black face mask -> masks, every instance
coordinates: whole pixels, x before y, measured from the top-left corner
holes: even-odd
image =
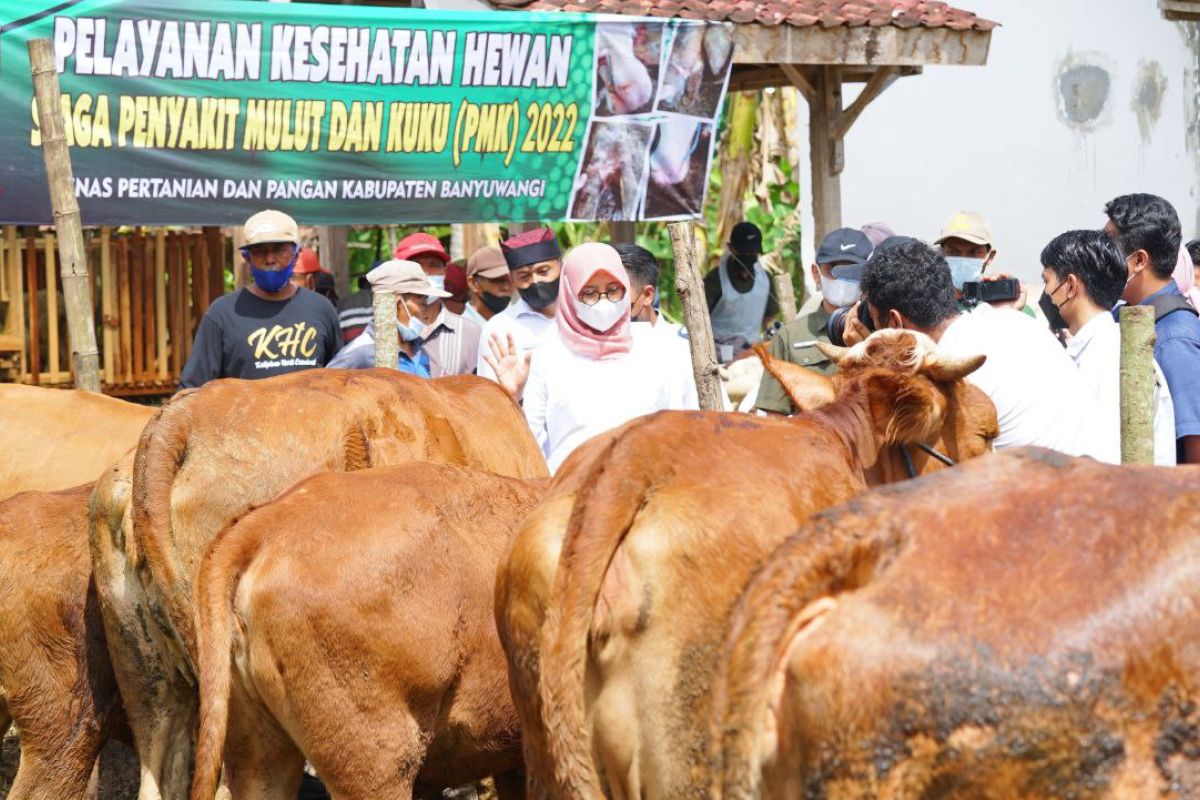
[[[559,286],[559,277],[549,282],[535,282],[524,288],[518,290],[521,297],[528,305],[537,310],[542,310],[557,301]]]
[[[1066,330],[1069,326],[1058,307],[1054,304],[1049,292],[1044,292],[1038,302],[1039,307],[1045,315],[1052,331]]]
[[[498,313],[504,310],[509,304],[511,300],[511,296],[505,295],[503,296],[495,295],[485,291],[480,293],[483,304],[493,313]]]

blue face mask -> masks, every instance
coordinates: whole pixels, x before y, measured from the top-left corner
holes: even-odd
[[[421,322],[413,317],[410,312],[408,322],[406,323],[397,320],[397,328],[402,340],[406,342],[411,342],[419,339],[423,330],[424,326]]]
[[[977,281],[982,277],[985,259],[965,257],[948,256],[944,257],[949,267],[955,289],[961,292],[964,283]]]
[[[292,275],[299,252],[297,248],[290,263],[282,269],[273,271],[254,268],[249,256],[248,249],[243,249],[242,254],[250,268],[252,278],[259,288],[268,293],[276,293],[282,290]]]

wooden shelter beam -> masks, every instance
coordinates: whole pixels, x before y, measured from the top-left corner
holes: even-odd
[[[816,69],[814,82],[815,98],[810,104],[809,128],[810,150],[810,162],[812,174],[812,196],[815,230],[818,239],[841,225],[841,204],[840,175],[844,161],[840,149],[841,142],[833,135],[841,110],[841,82],[837,66],[823,66]]]
[[[734,64],[739,64],[884,65],[986,65],[991,36],[991,31],[961,30],[939,28],[880,26],[836,27],[742,24],[734,27]]]
[[[865,108],[897,79],[896,67],[886,66],[880,68],[874,73],[858,96],[851,105],[839,114],[835,124],[834,135],[839,140],[843,139],[846,134]]]
[[[780,64],[780,69],[791,83],[801,94],[810,105],[814,102],[817,97],[817,91],[813,84],[800,68],[791,64]]]

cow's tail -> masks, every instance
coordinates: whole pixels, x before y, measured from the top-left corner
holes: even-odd
[[[764,753],[764,727],[773,694],[781,687],[772,679],[783,666],[791,640],[822,612],[819,601],[864,585],[886,554],[894,551],[898,541],[885,524],[857,526],[862,535],[839,531],[837,516],[817,515],[810,524],[777,548],[757,575],[747,584],[731,614],[713,686],[709,763],[713,765],[711,795],[722,800],[739,800],[759,797],[761,790],[761,769]]]
[[[187,588],[171,545],[173,539],[171,505],[171,494],[175,479],[187,455],[188,444],[187,401],[176,398],[165,406],[150,420],[140,437],[135,456],[131,497],[134,540],[138,551],[137,568],[147,567],[159,587],[166,592],[183,593]],[[178,603],[165,603],[170,621],[184,642],[192,640],[192,620],[185,610],[191,606],[190,597],[180,595]]]
[[[238,529],[232,527],[216,539],[203,559],[199,575],[196,606],[197,646],[200,700],[199,707],[199,726],[191,800],[213,800],[217,791],[228,724],[232,674],[232,652],[235,593],[242,574],[254,554],[253,539],[238,534]]]
[[[553,795],[562,798],[603,797],[600,780],[592,760],[590,737],[586,724],[584,685],[592,616],[608,567],[645,501],[650,480],[639,473],[637,461],[620,457],[624,442],[638,443],[637,422],[599,451],[577,495],[568,526],[541,639],[540,694],[546,738],[558,786]]]

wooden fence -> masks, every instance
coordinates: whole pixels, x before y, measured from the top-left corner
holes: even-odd
[[[117,395],[173,393],[191,347],[195,326],[211,302],[223,293],[227,243],[218,228],[189,231],[154,229],[113,230],[106,228],[88,232],[87,247],[104,392]],[[0,307],[4,316],[0,329],[0,372],[7,380],[62,387],[72,382],[63,300],[57,273],[57,253],[54,232],[19,233],[14,226],[7,226],[0,241]]]

